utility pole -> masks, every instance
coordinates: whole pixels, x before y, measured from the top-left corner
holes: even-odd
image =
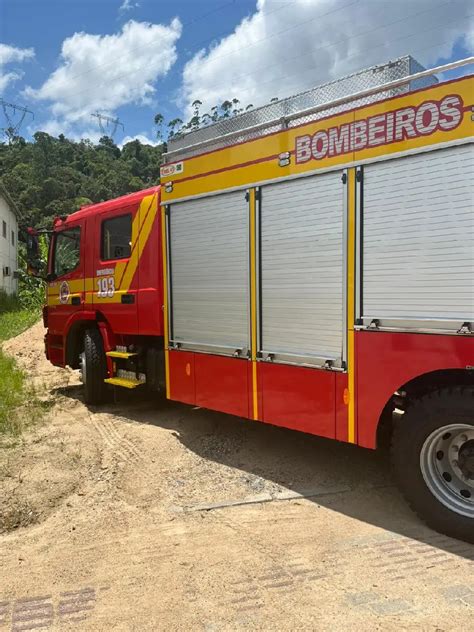
[[[10,143],[18,134],[27,114],[31,115],[34,120],[34,116],[33,112],[25,107],[18,104],[10,103],[1,98],[0,97],[0,102],[4,115],[7,126],[1,129]],[[19,118],[17,117],[17,113],[19,113]]]
[[[124,132],[124,124],[117,118],[113,118],[98,111],[90,115],[97,119],[100,131],[104,135],[113,138],[119,126],[120,126]],[[109,128],[112,127],[112,130],[109,134]]]

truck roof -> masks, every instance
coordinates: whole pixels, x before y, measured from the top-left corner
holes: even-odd
[[[66,222],[76,221],[96,214],[100,212],[112,210],[128,205],[140,202],[145,196],[159,192],[160,186],[158,185],[113,199],[85,206],[68,216]]]

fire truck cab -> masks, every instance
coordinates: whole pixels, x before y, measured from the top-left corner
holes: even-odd
[[[53,364],[81,369],[87,402],[100,403],[106,395],[107,383],[133,388],[145,382],[145,375],[149,374],[148,385],[158,390],[160,378],[164,382],[164,370],[159,377],[157,369],[163,365],[163,312],[161,307],[163,300],[160,222],[160,187],[156,187],[110,201],[86,207],[66,218],[55,220],[49,251],[47,278],[47,302],[43,311],[44,324],[47,329],[45,340],[46,355]],[[152,376],[155,367],[155,383]]]
[[[431,527],[474,543],[474,78],[471,74],[441,84],[407,57],[178,137],[169,144],[159,187],[88,207],[55,222],[48,263],[47,304],[44,310],[47,355],[53,364],[81,369],[87,403],[101,403],[109,386],[163,390],[170,399],[375,449],[389,436],[395,476],[409,503]]]

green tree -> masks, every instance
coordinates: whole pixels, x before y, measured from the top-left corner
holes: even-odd
[[[73,141],[61,135],[57,138],[39,130],[30,142],[20,137],[11,142],[0,142],[0,177],[22,213],[24,223],[44,227],[50,226],[55,216],[70,214],[86,204],[93,203],[120,196],[159,183],[159,175],[164,146],[145,145],[135,140],[120,149],[109,136],[103,136],[96,145],[89,140]],[[178,120],[175,125],[183,123]]]

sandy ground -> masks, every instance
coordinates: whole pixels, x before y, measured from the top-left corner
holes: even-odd
[[[385,456],[341,444],[182,405],[146,398],[141,393],[119,394],[116,402],[101,409],[85,407],[76,373],[52,367],[43,357],[41,324],[3,346],[26,369],[32,381],[53,403],[46,420],[26,435],[20,445],[0,451],[0,632],[43,629],[60,630],[322,630],[472,630],[474,610],[474,547],[439,535],[425,527],[409,510],[391,482]]]

